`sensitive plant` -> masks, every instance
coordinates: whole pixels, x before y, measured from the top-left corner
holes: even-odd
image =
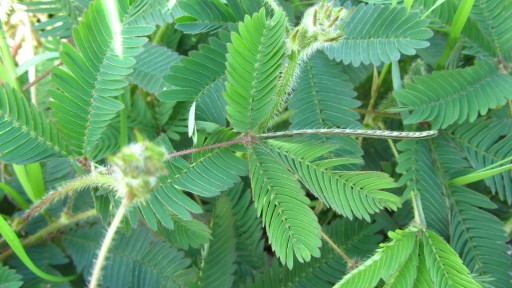
[[[511,281],[508,237],[512,196],[512,79],[510,74],[512,2],[495,0],[445,1],[421,0],[387,1],[287,1],[221,0],[135,1],[83,0],[79,1],[40,1],[5,5],[1,34],[0,145],[3,196],[0,223],[0,282],[9,287],[37,285],[137,287],[510,287]],[[36,56],[23,62],[8,42],[19,34],[14,15],[24,15],[26,33],[22,42]]]

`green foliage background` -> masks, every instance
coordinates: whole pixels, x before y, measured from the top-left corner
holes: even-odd
[[[0,287],[87,286],[104,233],[122,201],[109,185],[94,178],[95,173],[109,174],[109,157],[141,137],[164,147],[169,154],[165,162],[166,174],[158,178],[158,186],[145,200],[133,202],[110,249],[100,283],[108,287],[512,287],[510,248],[512,185],[512,0],[473,0],[335,1],[314,12],[315,1],[225,0],[120,0],[60,0],[5,4],[1,37],[0,88],[0,206],[2,217],[0,247]],[[34,30],[32,47],[37,57],[21,61],[12,47],[20,26]],[[53,192],[72,180],[97,182],[48,204]],[[400,135],[373,129],[417,132],[439,130],[435,138],[413,139]],[[13,15],[26,15],[30,25],[18,23]],[[49,78],[33,79],[30,68]],[[293,131],[280,138],[272,132]]]

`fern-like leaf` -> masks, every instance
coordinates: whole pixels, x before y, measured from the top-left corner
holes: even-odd
[[[395,92],[394,95],[401,104],[407,106],[412,113],[405,118],[405,123],[416,123],[427,120],[432,120],[433,129],[444,128],[453,123],[461,123],[466,120],[473,122],[479,114],[485,115],[489,110],[505,103],[508,99],[512,99],[512,95],[508,93],[512,88],[512,77],[502,72],[496,63],[491,61],[479,61],[472,67],[448,71],[436,72],[432,74],[415,78],[413,83],[406,84],[404,89]]]
[[[195,194],[207,197],[212,197],[217,195],[221,192],[230,188],[241,180],[240,176],[247,176],[247,166],[246,161],[240,158],[227,148],[221,148],[219,149],[213,149],[199,153],[193,157],[193,163],[187,171],[180,175],[172,182],[175,186],[181,189],[189,191]],[[219,129],[214,132],[204,144],[206,146],[225,141],[232,140],[236,134],[231,131],[223,129]]]
[[[359,115],[350,109],[360,106],[360,102],[354,99],[356,95],[346,73],[351,71],[353,77],[358,78],[357,74],[362,74],[364,66],[356,68],[343,65],[343,72],[338,64],[327,58],[323,52],[317,52],[306,62],[302,66],[300,74],[297,79],[297,87],[291,96],[289,108],[293,113],[290,117],[291,124],[290,129],[295,130],[304,129],[333,127],[350,128],[362,128],[358,121]],[[362,152],[358,142],[353,137],[336,135],[326,136],[315,135],[311,137],[311,141],[318,141],[339,144],[338,148],[330,152],[334,157],[360,159]],[[343,168],[352,170],[360,166],[352,164]]]
[[[176,28],[188,33],[214,32],[220,29],[227,27],[231,22],[233,25],[236,20],[235,16],[229,8],[219,0],[212,0],[208,1],[198,0],[182,0],[178,2],[178,7],[183,15],[175,19],[176,24]]]
[[[211,235],[210,229],[204,223],[194,219],[189,220],[185,220],[172,214],[171,213],[171,217],[174,223],[174,227],[172,230],[161,226],[159,226],[158,230],[158,234],[165,238],[171,245],[173,247],[180,249],[187,250],[191,248],[198,248],[202,245],[206,244],[210,241]]]
[[[272,248],[281,261],[291,268],[293,267],[294,253],[300,262],[308,261],[313,256],[319,256],[321,243],[320,234],[320,227],[316,216],[308,206],[310,201],[304,194],[299,184],[291,173],[284,167],[277,163],[275,158],[261,145],[253,145],[250,150],[249,157],[250,176],[254,202],[265,226]]]
[[[55,266],[64,265],[70,262],[69,258],[65,255],[60,247],[51,242],[47,242],[45,243],[40,243],[26,248],[26,251],[29,257],[38,268],[53,275],[62,275],[62,273],[53,267]],[[32,272],[18,257],[9,259],[8,264],[15,269],[17,274],[21,275],[26,286],[30,284],[36,287],[42,287],[50,285],[51,282],[40,277]]]
[[[473,123],[458,126],[451,129],[452,135],[451,139],[460,146],[463,150],[472,167],[478,170],[483,169],[510,157],[512,157],[512,136],[507,130],[502,128],[509,126],[511,123],[509,119],[500,120],[496,119],[487,120],[483,119],[479,119]],[[512,203],[512,176],[510,172],[504,172],[485,179],[485,182],[494,194],[498,194],[500,199],[504,200],[506,199],[508,203]],[[506,162],[501,165],[506,165]]]
[[[344,37],[335,45],[329,46],[325,49],[330,58],[338,61],[342,61],[346,64],[351,63],[355,66],[359,66],[361,63],[379,65],[383,62],[388,63],[399,59],[401,53],[408,55],[414,55],[417,49],[424,48],[429,45],[426,40],[432,36],[432,32],[427,27],[428,23],[428,19],[421,19],[419,13],[414,11],[408,12],[405,6],[373,5],[368,5],[360,4],[355,9],[343,25],[342,29],[344,33]]]
[[[9,87],[0,87],[0,160],[7,162],[5,163],[24,164],[40,161],[51,158],[64,156],[68,152],[67,147],[59,136],[53,123],[47,121],[45,116],[32,104],[28,102],[22,94]]]
[[[89,4],[89,0],[81,1],[58,0],[56,1],[44,1],[24,2],[23,5],[28,6],[26,12],[33,13],[43,13],[51,16],[50,18],[35,25],[32,29],[38,31],[40,37],[52,37],[65,38],[70,37],[73,26],[77,24],[79,18],[83,13]]]
[[[441,237],[434,232],[427,230],[423,235],[422,239],[423,247],[423,252],[425,256],[426,265],[435,287],[445,288],[446,287],[482,287],[473,280],[469,274],[469,270],[466,268],[457,254]]]
[[[235,252],[236,245],[234,225],[235,221],[231,204],[228,197],[224,195],[217,200],[213,214],[211,227],[212,233],[212,238],[202,264],[199,279],[200,287],[231,287],[234,279],[234,272],[236,268],[235,261],[236,257]]]
[[[429,146],[427,141],[415,140],[404,140],[397,144],[397,148],[401,152],[397,160],[399,162],[396,171],[403,174],[398,183],[401,186],[406,185],[402,199],[407,199],[412,192],[419,193],[421,198],[425,219],[429,227],[437,232],[441,235],[448,237],[448,218],[449,214],[444,193],[445,189],[442,180],[436,171]]]
[[[512,2],[508,1],[480,0],[476,2],[471,11],[471,16],[478,24],[482,31],[492,39],[493,47],[492,51],[500,58],[504,58],[512,48],[512,23],[509,18],[512,13]]]
[[[9,269],[9,267],[0,265],[0,287],[5,288],[17,288],[22,286],[23,284],[22,277],[19,275],[13,270]]]
[[[131,106],[127,112],[128,127],[131,128],[136,129],[143,135],[148,139],[157,139],[158,124],[156,120],[155,113],[153,108],[149,102],[149,99],[145,97],[139,93],[135,93],[131,102]],[[159,104],[155,103],[157,105]]]
[[[184,254],[171,247],[165,242],[159,239],[155,239],[149,231],[143,228],[139,228],[132,231],[129,236],[124,235],[119,237],[109,250],[110,257],[104,267],[102,281],[104,287],[175,287],[180,284],[175,281],[177,273],[188,267],[191,262]],[[101,243],[98,239],[102,238],[102,228],[97,225],[65,233],[62,239],[64,246],[76,265],[78,271],[83,271],[85,280],[89,277],[95,255]]]
[[[172,65],[168,74],[164,76],[164,79],[171,88],[160,93],[159,98],[163,101],[183,101],[198,100],[204,92],[205,89],[225,74],[225,65],[227,49],[225,43],[227,34],[220,33],[220,38],[210,38],[209,45],[200,45],[198,51],[194,51],[190,52],[189,56],[181,58],[178,64]]]
[[[236,183],[240,181],[239,177],[247,174],[247,166],[245,161],[235,155],[230,151],[226,149],[219,149],[214,151],[209,155],[196,162],[192,165],[191,169],[177,179],[173,184],[178,188],[189,191],[195,194],[207,197],[211,197],[215,196],[231,187]]]
[[[179,56],[176,52],[161,46],[155,45],[146,45],[142,53],[135,57],[136,63],[133,68],[134,70],[133,74],[130,75],[133,82],[146,91],[150,93],[158,93],[165,89],[167,85],[163,80],[162,75],[168,71],[170,66],[177,63]]]
[[[418,266],[417,267],[417,272],[416,278],[412,287],[426,288],[433,287],[434,287],[429,271],[428,272],[425,256],[423,253],[420,253]],[[420,243],[420,251],[423,251],[423,243]]]
[[[375,287],[381,278],[387,280],[393,274],[408,260],[411,254],[418,254],[418,241],[416,233],[417,232],[410,228],[407,230],[397,230],[393,232],[389,232],[388,235],[391,239],[391,242],[380,244],[380,247],[373,256],[347,275],[333,287],[339,288],[356,287],[354,288],[367,287]]]
[[[244,22],[239,25],[239,33],[232,33],[232,43],[228,45],[226,91],[224,95],[227,103],[227,113],[228,119],[235,130],[243,132],[257,128],[273,109],[276,100],[272,96],[277,90],[277,84],[284,54],[284,35],[286,20],[284,13],[278,10],[271,20],[267,20],[265,10],[262,10],[251,18],[247,16]]]
[[[308,62],[304,63],[297,81],[297,87],[291,97],[290,102],[289,109],[295,111],[290,118],[291,123],[291,130],[327,127],[356,128],[360,128],[359,117],[358,113],[350,109],[359,107],[360,102],[353,98],[358,94],[353,91],[353,85],[349,82],[348,78],[341,70],[339,65],[331,61],[322,53],[315,53]]]
[[[132,68],[135,63],[134,57],[143,51],[142,45],[148,40],[143,37],[154,30],[154,26],[132,26],[128,25],[131,19],[139,13],[145,3],[139,0],[132,4],[127,0],[113,2],[105,0],[92,2],[79,27],[73,30],[73,38],[80,53],[65,42],[61,53],[61,58],[66,68],[54,68],[52,78],[61,91],[51,91],[52,101],[50,105],[60,132],[70,145],[74,152],[80,155],[91,153],[91,149],[100,138],[103,132],[117,112],[123,108],[122,103],[112,98],[122,93],[122,89],[128,85],[127,76],[132,72]]]
[[[164,76],[164,80],[170,88],[161,92],[158,96],[160,100],[168,102],[179,101],[197,101],[197,116],[198,120],[205,120],[225,126],[226,122],[226,104],[222,94],[224,90],[227,48],[226,44],[229,40],[229,34],[225,33],[220,33],[218,38],[211,38],[208,45],[200,45],[198,51],[192,51],[188,57],[183,57],[179,63],[171,66],[168,74]]]
[[[419,10],[421,14],[425,14],[431,20],[430,25],[437,30],[444,31],[448,31],[452,29],[452,23],[460,3],[456,0],[446,0],[442,2],[435,0],[415,0],[413,3],[413,7]],[[491,38],[480,26],[473,16],[470,16],[466,21],[466,22],[460,36],[462,42],[472,50],[477,50],[484,53],[478,53],[486,56],[482,58],[487,58],[496,56],[496,51]],[[479,1],[475,1],[474,7],[476,7]],[[476,10],[473,7],[472,12]]]
[[[235,218],[234,225],[235,228],[237,276],[249,270],[249,276],[259,270],[265,265],[265,259],[264,242],[262,236],[262,220],[258,218],[256,209],[253,204],[250,191],[244,189],[243,183],[239,183],[225,193],[229,199],[232,206],[233,214]]]
[[[181,191],[177,189],[171,184],[166,184],[157,189],[154,193],[155,199],[154,201],[157,201],[165,205],[166,208],[177,215],[186,220],[192,219],[190,212],[195,213],[201,213],[202,209],[192,200]]]
[[[333,208],[337,212],[350,219],[354,217],[370,221],[370,215],[384,208],[395,210],[401,205],[399,197],[381,190],[396,187],[395,183],[387,174],[379,172],[343,172],[332,169],[334,165],[342,164],[347,159],[333,159],[321,161],[313,161],[319,156],[330,151],[333,147],[314,145],[300,141],[290,141],[284,140],[271,140],[267,142],[273,155],[289,169],[298,176],[299,180],[317,197],[329,207]]]
[[[339,281],[340,275],[347,273],[347,265],[337,252],[336,253],[328,243],[324,242],[321,249],[322,258],[314,258],[309,262],[296,264],[293,270],[282,269],[282,285],[279,287],[298,287],[307,288],[312,287],[319,288],[323,287],[327,288],[332,287]],[[377,248],[379,243],[383,237],[377,233],[381,229],[381,225],[377,223],[371,224],[365,221],[352,221],[345,218],[343,219],[338,219],[325,228],[324,226],[324,231],[329,237],[334,242],[352,259],[358,259],[363,258],[371,254]]]
[[[112,155],[113,154],[120,149],[120,130],[119,121],[115,121],[115,118],[106,128],[103,132],[101,137],[95,144],[91,149],[89,156],[91,159],[98,160],[103,158],[108,154]]]
[[[153,216],[156,216],[162,225],[170,229],[174,227],[172,214],[176,215],[184,220],[192,220],[192,213],[202,213],[202,209],[196,202],[191,199],[182,191],[178,189],[171,183],[178,174],[180,174],[189,167],[187,161],[179,157],[175,157],[166,163],[168,174],[160,180],[161,185],[152,193],[145,203],[139,203],[139,208],[141,208],[141,212],[146,214],[145,216],[157,219]],[[167,151],[172,152],[174,150],[167,137],[162,137],[157,140],[157,143],[165,147]],[[157,230],[158,221],[153,221],[150,223],[146,222],[153,230]]]
[[[451,228],[451,245],[461,256],[464,263],[469,269],[473,273],[492,278],[489,283],[494,287],[509,287],[512,279],[512,277],[509,272],[512,267],[510,257],[507,253],[509,249],[505,243],[509,240],[504,231],[503,223],[493,215],[482,209],[492,209],[497,206],[483,195],[469,189],[462,187],[453,187],[451,190],[452,199]]]
[[[173,23],[175,16],[172,12],[176,12],[173,6],[169,5],[171,2],[164,0],[150,0],[147,5],[135,18],[131,20],[130,24],[135,25],[158,25],[162,26],[166,23]]]
[[[419,259],[417,251],[413,251],[405,261],[401,265],[398,269],[390,278],[386,283],[385,288],[390,288],[397,287],[395,288],[408,287],[413,287],[415,280],[417,276],[417,268]]]

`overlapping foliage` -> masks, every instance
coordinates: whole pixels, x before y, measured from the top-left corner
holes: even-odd
[[[313,4],[308,1],[199,0],[153,1],[71,0],[27,3],[27,11],[42,44],[36,44],[39,53],[60,51],[60,63],[51,70],[51,89],[42,96],[20,86],[36,79],[4,79],[0,92],[0,150],[2,189],[0,200],[11,226],[2,224],[0,246],[0,286],[48,285],[48,281],[67,281],[63,275],[76,274],[73,286],[99,282],[105,287],[508,287],[512,281],[509,239],[510,205],[512,198],[512,80],[510,72],[512,51],[512,3],[498,0],[475,0],[470,13],[457,1],[414,0],[396,4],[378,4],[386,1],[336,1]],[[139,178],[126,178],[115,166],[116,152],[143,138],[166,150],[161,172],[149,180],[141,173]],[[120,228],[110,247],[100,278],[93,273],[105,228],[119,220]],[[143,197],[132,199],[126,185],[137,185],[139,180],[151,183]],[[15,60],[0,44],[1,68],[15,68]],[[154,169],[134,164],[146,152],[137,150],[127,157],[135,169]],[[410,133],[372,132],[364,129],[422,131],[433,129],[439,133]],[[464,24],[452,50],[453,27]],[[15,36],[11,27],[0,40]],[[26,259],[43,271],[34,271]],[[392,138],[368,140],[364,136]]]

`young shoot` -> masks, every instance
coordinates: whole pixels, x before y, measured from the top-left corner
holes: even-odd
[[[154,190],[159,185],[158,177],[162,175],[166,172],[164,163],[167,152],[161,147],[146,141],[142,141],[125,147],[117,154],[109,159],[112,165],[112,177],[118,185],[116,190],[118,198],[122,198],[121,204],[111,224],[103,241],[95,263],[89,285],[89,287],[97,287],[100,281],[102,268],[104,265],[109,249],[113,242],[115,234],[124,216],[134,201],[144,201]]]

